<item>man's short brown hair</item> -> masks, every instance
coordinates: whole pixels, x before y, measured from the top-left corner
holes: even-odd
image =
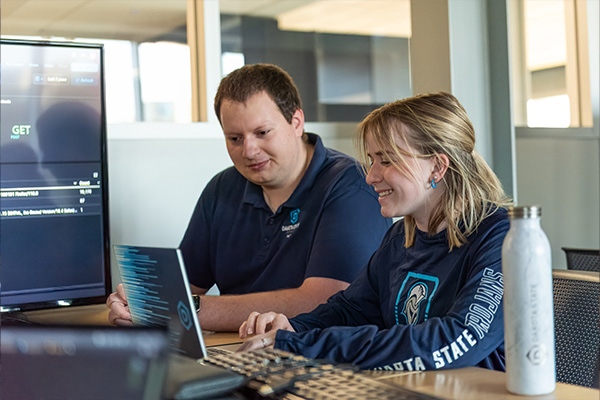
[[[292,117],[297,109],[302,109],[302,104],[299,92],[293,80],[289,74],[278,66],[270,64],[250,64],[242,67],[232,72],[223,78],[218,88],[214,103],[215,112],[218,119],[222,123],[220,114],[220,110],[223,100],[228,99],[235,102],[244,103],[252,96],[263,91],[269,95],[278,107],[288,123],[292,123]]]

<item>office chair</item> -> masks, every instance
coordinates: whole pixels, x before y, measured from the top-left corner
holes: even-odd
[[[562,250],[565,252],[567,260],[567,269],[573,270],[577,270],[592,271],[600,272],[600,250],[582,249],[570,248],[562,247]]]
[[[598,388],[600,351],[600,275],[594,272],[586,271],[575,271],[560,269],[553,269],[553,278],[556,361],[556,381],[582,386]]]

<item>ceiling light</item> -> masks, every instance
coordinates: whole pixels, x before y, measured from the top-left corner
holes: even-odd
[[[410,0],[319,0],[280,14],[277,19],[279,29],[284,30],[362,35],[375,36],[411,37],[411,31]]]

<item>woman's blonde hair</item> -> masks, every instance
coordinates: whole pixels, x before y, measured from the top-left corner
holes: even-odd
[[[465,110],[455,97],[447,93],[441,92],[421,95],[389,103],[372,112],[359,124],[356,139],[356,143],[360,160],[366,173],[369,167],[367,136],[370,135],[380,148],[390,152],[392,162],[403,174],[416,179],[415,173],[405,161],[405,157],[423,158],[434,157],[439,158],[440,153],[446,155],[449,161],[448,169],[443,178],[446,187],[442,199],[435,207],[429,220],[428,233],[433,235],[442,222],[447,222],[447,234],[450,250],[454,247],[460,247],[485,218],[494,213],[497,209],[511,204],[495,174],[475,149],[475,131]],[[416,224],[412,216],[405,216],[404,220],[406,236],[405,247],[410,247],[414,242]],[[404,151],[397,144],[397,140],[403,141],[418,153]]]

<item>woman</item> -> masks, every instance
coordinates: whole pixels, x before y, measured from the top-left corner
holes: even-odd
[[[335,362],[352,363],[364,368],[400,370],[424,370],[478,366],[499,370],[505,370],[502,300],[501,246],[510,225],[505,208],[509,203],[496,176],[475,149],[475,132],[466,112],[454,96],[445,93],[418,96],[390,103],[372,112],[358,127],[357,142],[361,159],[367,173],[367,182],[378,192],[381,212],[386,217],[404,217],[392,226],[366,267],[352,284],[312,311],[289,320],[282,314],[268,313],[264,314],[252,313],[240,328],[240,337],[258,334],[245,342],[240,350],[252,350],[271,346],[313,358],[324,358]]]

